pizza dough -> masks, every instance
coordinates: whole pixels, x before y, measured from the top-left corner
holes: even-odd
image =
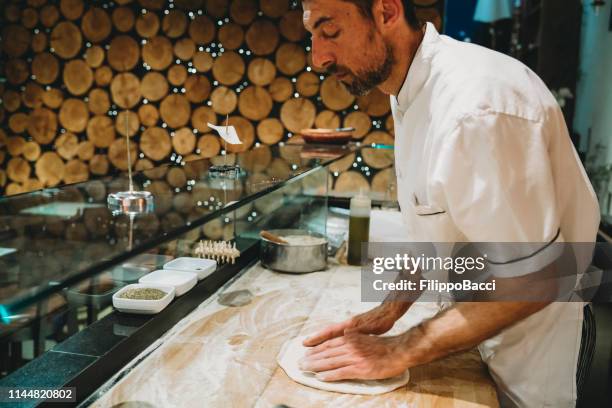
[[[402,375],[383,380],[351,380],[328,382],[318,380],[313,373],[305,372],[299,368],[299,362],[305,355],[308,348],[304,347],[302,343],[306,336],[294,338],[285,343],[277,359],[280,366],[291,379],[301,384],[322,390],[350,394],[372,395],[381,394],[392,391],[409,383],[409,370],[406,370]]]

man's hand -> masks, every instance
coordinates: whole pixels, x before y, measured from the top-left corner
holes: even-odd
[[[344,336],[329,340],[309,350],[306,356],[300,363],[300,369],[318,373],[316,378],[323,381],[336,381],[348,379],[359,379],[370,380],[390,378],[402,374],[408,367],[403,356],[408,346],[404,342],[404,336],[380,337],[361,334],[355,330],[347,330]]]
[[[304,340],[303,345],[307,347],[316,346],[327,341],[344,335],[346,330],[350,330],[365,334],[375,334],[377,335],[385,333],[392,328],[396,320],[400,318],[410,306],[410,303],[404,302],[390,302],[384,303],[365,313],[355,316],[350,319],[343,322],[331,325]]]
[[[318,373],[317,378],[324,381],[336,381],[346,379],[379,379],[388,378],[401,374],[405,369],[430,362],[454,353],[470,349],[515,323],[540,310],[548,304],[547,302],[467,302],[459,304],[412,328],[400,336],[384,337],[365,335],[354,329],[348,329],[339,337],[328,340],[312,348],[300,363],[300,369]]]

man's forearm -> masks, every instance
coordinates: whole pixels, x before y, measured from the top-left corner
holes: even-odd
[[[413,291],[404,290],[406,291],[391,291],[386,297],[381,306],[392,313],[398,319],[404,315],[415,301],[410,301],[405,299],[417,299],[421,294],[423,290]],[[413,281],[414,282],[418,282],[421,278],[421,272],[419,271],[415,274],[410,274],[409,271],[401,271],[394,281],[397,283],[404,279]]]
[[[424,364],[457,352],[471,349],[483,341],[497,334],[506,328],[540,310],[547,306],[550,302],[477,302],[475,303],[460,303],[431,319],[410,330],[403,335],[405,348],[403,354],[408,367]]]
[[[410,302],[386,298],[382,304],[379,307],[387,311],[397,320],[402,317],[411,306],[415,302]]]
[[[557,269],[554,262],[537,272],[514,278],[497,278],[497,291],[482,298],[485,301],[456,303],[453,307],[412,329],[404,334],[406,365],[413,366],[426,363],[446,356],[453,353],[470,349],[487,339],[496,335],[508,327],[542,309],[551,302],[558,290],[557,282],[554,278]],[[492,299],[540,299],[541,301],[496,301]]]

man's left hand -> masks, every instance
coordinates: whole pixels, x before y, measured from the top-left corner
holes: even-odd
[[[351,379],[359,379],[370,380],[390,378],[402,374],[408,367],[403,357],[406,352],[403,336],[380,337],[361,334],[356,331],[347,330],[344,335],[327,341],[309,350],[304,358],[300,363],[300,368],[305,371],[317,372],[317,379],[324,381],[335,381]]]

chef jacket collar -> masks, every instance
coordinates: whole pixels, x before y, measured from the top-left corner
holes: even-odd
[[[435,53],[435,49],[434,45],[439,41],[440,37],[434,25],[428,22],[425,28],[425,34],[412,62],[407,74],[404,82],[396,99],[397,106],[402,115],[407,111],[424,85],[429,75],[431,66],[431,59]]]

